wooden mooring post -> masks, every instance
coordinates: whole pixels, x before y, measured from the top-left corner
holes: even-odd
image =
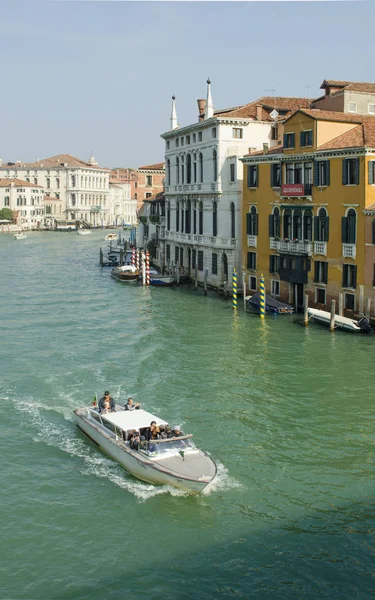
[[[244,273],[242,279],[243,297],[243,308],[245,312],[246,310],[246,278]]]
[[[224,289],[224,297],[227,298],[228,296],[228,281],[225,280],[224,283],[223,287]]]
[[[304,325],[307,326],[309,322],[308,311],[308,305],[309,299],[308,294],[305,294],[304,297]]]
[[[368,298],[366,300],[366,312],[365,314],[367,318],[370,318],[371,306],[371,300],[372,299]]]
[[[178,286],[180,283],[180,269],[178,264],[176,264],[176,282]]]
[[[334,331],[335,327],[335,312],[336,302],[333,298],[331,301],[331,311],[330,326],[330,330],[333,331]]]
[[[205,270],[204,279],[204,295],[207,296],[207,286],[208,274],[208,270]]]
[[[103,266],[103,251],[101,247],[100,250],[100,258],[99,256],[100,265]]]
[[[198,271],[197,262],[195,265],[195,281],[194,286],[196,291],[198,288]]]
[[[119,262],[120,266],[122,266],[124,261],[124,251],[122,250],[120,250],[120,255]]]
[[[338,301],[338,312],[339,316],[343,316],[343,295],[340,291]]]

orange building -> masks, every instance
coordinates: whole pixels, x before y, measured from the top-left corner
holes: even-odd
[[[127,183],[130,183],[131,189],[131,198],[137,200],[138,208],[140,208],[145,200],[155,195],[164,190],[165,168],[165,163],[159,163],[151,165],[139,167],[137,170],[126,168],[119,168],[111,170],[111,179],[121,180]]]

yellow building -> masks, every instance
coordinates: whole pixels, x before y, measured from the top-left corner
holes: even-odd
[[[264,273],[267,293],[302,308],[305,293],[309,295],[309,304],[321,308],[329,308],[332,299],[350,315],[352,311],[362,313],[375,296],[375,253],[372,247],[375,243],[375,172],[375,117],[313,109],[300,109],[285,121],[283,146],[247,155],[242,160],[244,167],[243,210],[243,262],[247,291],[259,290],[259,274]]]

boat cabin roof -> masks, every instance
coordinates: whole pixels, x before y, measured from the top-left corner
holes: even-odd
[[[142,409],[136,409],[138,410],[128,411],[122,410],[101,415],[103,419],[107,420],[122,429],[126,431],[130,429],[134,429],[138,430],[150,426],[151,421],[156,421],[157,425],[167,425],[167,422]]]

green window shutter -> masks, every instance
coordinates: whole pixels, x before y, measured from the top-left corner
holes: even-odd
[[[300,135],[300,146],[302,147],[306,145],[305,142],[305,132],[302,132],[301,130]]]
[[[258,235],[258,214],[256,214],[254,218],[254,235]]]
[[[346,287],[346,273],[348,265],[344,264],[342,270],[342,287]]]
[[[357,286],[357,266],[355,265],[353,269],[353,288],[355,289]]]
[[[295,146],[295,133],[292,133],[291,136],[291,148],[294,148]]]
[[[250,269],[251,267],[251,253],[249,252],[247,252],[247,269]]]
[[[318,283],[319,271],[319,261],[315,261],[314,264],[314,282]]]
[[[329,216],[327,216],[326,219],[326,240],[323,240],[328,242],[329,240]]]
[[[375,161],[369,161],[368,164],[368,184],[374,184],[374,167]]]
[[[287,134],[284,134],[283,137],[283,145],[285,149],[287,146]]]
[[[313,166],[314,170],[313,175],[313,180],[314,186],[318,186],[319,184],[319,161],[314,161]]]
[[[269,265],[269,271],[270,273],[274,273],[274,255],[270,255],[269,260],[270,258]]]
[[[326,185],[329,186],[330,184],[330,160],[327,160],[323,162],[325,163],[324,165],[326,180]]]
[[[355,184],[358,185],[359,183],[359,159],[358,157],[354,159],[355,163]]]
[[[269,237],[274,237],[274,215],[272,214],[268,216],[269,224]]]
[[[256,183],[255,187],[259,187],[259,167],[260,166],[256,165]]]
[[[327,284],[328,282],[328,262],[324,262],[323,264],[322,262],[323,268],[323,283]]]
[[[274,187],[274,164],[270,164],[270,186],[273,187]]]
[[[375,244],[375,219],[373,219],[372,222],[372,244]]]
[[[311,129],[308,133],[308,145],[312,145],[312,131]]]
[[[342,217],[342,243],[348,243],[348,234],[347,221],[347,217]]]
[[[348,159],[343,159],[342,162],[342,183],[343,185],[347,185],[348,181],[347,164]]]
[[[355,244],[356,242],[356,218],[354,217],[352,217],[348,219],[349,223],[349,228],[348,234],[349,232],[348,239],[348,243]]]
[[[314,240],[317,241],[322,241],[320,240],[319,239],[319,218],[320,217],[316,216],[314,218]]]
[[[247,213],[246,216],[246,234],[249,235],[250,235],[251,227],[251,217],[250,213]]]
[[[248,165],[247,170],[247,185],[248,189],[250,187],[251,177],[251,169],[250,165]]]

